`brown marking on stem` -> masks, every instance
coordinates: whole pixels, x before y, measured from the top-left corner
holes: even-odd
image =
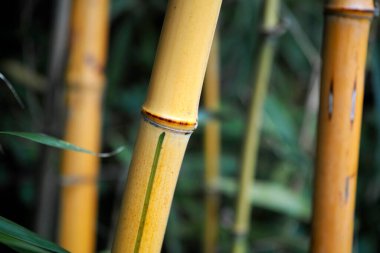
[[[197,124],[197,122],[182,121],[178,120],[172,119],[154,114],[150,112],[149,112],[143,108],[141,112],[144,115],[154,122],[164,125],[167,127],[172,128],[184,130],[192,130],[196,128]]]
[[[95,57],[91,54],[86,54],[84,58],[85,64],[88,66],[101,74],[103,74],[104,70],[104,66],[97,61]]]
[[[350,116],[351,130],[352,128],[354,122],[355,116],[355,112],[357,93],[357,81],[355,76],[355,78],[354,85],[351,98],[351,107]]]
[[[333,89],[334,84],[333,80],[331,80],[329,88],[328,101],[328,119],[331,120],[332,118],[334,102],[334,87]]]
[[[346,175],[345,182],[344,199],[344,203],[347,204],[350,196],[350,180],[352,180],[355,176],[355,174],[347,176]]]
[[[329,15],[348,16],[352,18],[372,18],[374,15],[375,10],[373,8],[367,9],[352,8],[344,7],[330,6],[332,5],[325,7],[325,14]]]
[[[77,37],[77,33],[73,30],[69,32],[69,46],[72,47],[72,45],[76,43]]]

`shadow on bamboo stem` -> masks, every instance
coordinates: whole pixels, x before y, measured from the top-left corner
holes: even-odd
[[[325,10],[325,22],[323,52],[323,62],[320,95],[320,104],[318,130],[317,157],[316,162],[313,207],[311,253],[323,252],[352,252],[354,221],[354,214],[360,135],[364,89],[364,77],[369,30],[374,10],[373,1],[367,0],[331,0],[326,3]]]
[[[257,152],[258,148],[262,109],[266,95],[273,60],[275,45],[274,37],[278,32],[278,14],[280,6],[280,0],[265,0],[263,27],[264,37],[259,51],[258,64],[251,101],[243,150],[239,189],[236,209],[236,213],[234,229],[234,236],[233,253],[247,252],[247,237],[249,230],[251,204],[249,198],[249,190],[252,184],[257,160]]]
[[[210,118],[206,123],[205,128],[204,146],[205,150],[205,186],[206,190],[205,197],[205,213],[204,248],[203,252],[208,253],[217,252],[219,205],[219,196],[217,186],[219,174],[220,146],[220,123],[218,119],[214,118]],[[219,109],[220,92],[219,89],[220,85],[219,56],[219,38],[216,32],[213,42],[208,62],[205,78],[203,96],[204,94],[204,108],[212,115],[217,114]]]

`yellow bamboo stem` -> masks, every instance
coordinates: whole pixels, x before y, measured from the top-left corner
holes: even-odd
[[[205,71],[217,20],[222,0],[169,0],[167,9],[147,97],[142,109],[143,116],[130,168],[117,230],[112,252],[118,253],[139,252],[160,252],[162,244],[173,195],[184,153],[191,133],[196,128],[199,100]]]
[[[280,4],[280,0],[265,0],[263,31],[266,36],[263,41],[259,53],[258,67],[256,74],[249,113],[249,116],[243,150],[242,163],[240,178],[239,191],[236,209],[236,215],[234,229],[235,235],[233,249],[233,253],[241,253],[246,252],[247,236],[250,224],[250,215],[251,207],[249,195],[249,190],[252,184],[257,160],[257,154],[261,122],[262,109],[266,95],[273,59],[274,51],[274,39],[269,35],[273,35],[278,27],[278,15]]]
[[[206,122],[205,131],[204,143],[205,147],[205,173],[206,195],[205,204],[206,202],[206,209],[204,243],[204,252],[209,253],[216,252],[217,249],[219,208],[219,197],[217,193],[216,187],[219,175],[220,153],[220,122],[214,117]],[[219,110],[220,91],[219,90],[220,83],[219,76],[219,39],[217,34],[216,34],[213,41],[210,54],[205,77],[204,92],[203,91],[205,109],[214,116]]]
[[[71,28],[71,44],[67,77],[67,114],[65,140],[95,152],[99,152],[101,123],[101,107],[102,95],[105,81],[104,72],[108,32],[108,0],[82,0],[73,2],[73,8]],[[62,160],[62,183],[61,204],[59,222],[59,243],[65,248],[74,253],[95,253],[97,201],[97,180],[99,164],[99,159],[95,156],[64,150]]]
[[[320,252],[331,253],[347,253],[352,252],[356,184],[360,135],[364,89],[364,77],[369,30],[374,8],[372,0],[329,0],[326,5],[325,31],[323,49],[323,67],[322,71],[317,152],[314,193],[311,252],[316,253]]]

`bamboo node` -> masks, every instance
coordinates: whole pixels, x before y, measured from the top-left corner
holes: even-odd
[[[206,182],[205,186],[205,190],[206,194],[213,195],[215,194],[216,196],[220,191],[219,186],[217,180],[214,180],[210,182]]]
[[[197,122],[187,122],[160,116],[154,114],[149,112],[145,109],[143,108],[141,112],[142,115],[144,120],[149,123],[156,127],[158,127],[172,132],[179,133],[187,135],[192,133],[197,127]]]
[[[101,93],[104,89],[104,83],[97,83],[91,82],[93,83],[85,82],[76,81],[78,82],[72,82],[68,81],[66,87],[69,93],[70,92],[88,92]]]
[[[275,26],[269,27],[264,27],[266,26],[261,27],[260,32],[262,36],[270,38],[277,38],[284,34],[286,31],[287,25],[283,23],[280,23]]]
[[[83,176],[77,175],[67,175],[65,176],[61,176],[61,178],[60,182],[62,186],[70,186],[88,184],[93,184],[97,182],[97,179],[94,177]]]
[[[232,234],[236,241],[237,240],[245,240],[246,236],[247,238],[248,233],[246,229],[235,229],[232,233]]]
[[[372,19],[375,13],[375,9],[373,8],[364,8],[362,9],[358,8],[344,7],[329,5],[325,7],[325,11],[324,11],[326,15],[332,15],[343,16],[352,18],[367,19]]]

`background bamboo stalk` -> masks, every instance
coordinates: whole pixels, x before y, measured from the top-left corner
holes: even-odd
[[[220,125],[219,121],[215,116],[219,110],[220,99],[219,54],[219,39],[218,34],[215,34],[209,57],[205,78],[203,96],[204,94],[204,105],[207,112],[211,114],[211,118],[207,122],[205,128],[204,146],[205,148],[205,176],[206,196],[205,201],[206,207],[204,243],[204,252],[211,253],[217,250],[218,229],[219,209],[219,196],[216,189],[219,175],[220,153]]]
[[[126,252],[160,252],[173,195],[184,153],[191,133],[196,128],[199,100],[208,58],[222,0],[198,0],[188,1],[170,0],[167,9],[147,97],[142,110],[143,116],[128,176],[117,232],[112,251],[117,253]]]
[[[73,2],[73,8],[71,32],[71,47],[67,77],[67,103],[68,108],[66,125],[65,140],[95,152],[99,152],[101,124],[101,107],[102,95],[105,81],[104,70],[106,55],[108,28],[108,0],[83,0]],[[97,180],[99,164],[99,158],[91,155],[64,150],[62,160],[62,185],[59,236],[59,243],[71,252],[76,253],[90,253],[95,252],[97,200]]]
[[[237,253],[246,252],[247,242],[246,243],[250,222],[250,214],[251,206],[249,198],[249,189],[253,182],[253,178],[256,165],[260,130],[262,109],[266,95],[274,53],[274,39],[270,36],[275,34],[278,27],[278,14],[280,6],[280,0],[265,0],[263,27],[264,37],[259,51],[258,66],[256,74],[249,113],[246,134],[244,142],[240,180],[239,191],[236,209],[236,215],[234,227],[235,238],[234,239],[233,252]]]
[[[323,68],[322,72],[319,119],[317,153],[315,179],[311,252],[352,252],[356,184],[362,112],[364,88],[364,77],[370,21],[374,10],[373,1],[337,0],[328,1],[325,8],[326,15],[323,54]]]
[[[63,128],[62,126],[63,102],[62,88],[63,78],[67,57],[67,50],[70,19],[71,7],[71,0],[55,0],[56,7],[54,24],[51,42],[52,46],[50,54],[49,67],[49,78],[47,84],[47,88],[45,96],[45,113],[44,128],[43,132],[49,135],[56,136],[61,136]],[[40,235],[47,239],[53,239],[53,229],[56,218],[56,211],[58,188],[58,173],[56,169],[56,163],[58,159],[56,150],[46,147],[42,147],[39,160],[41,160],[41,168],[38,174],[40,183],[38,203],[36,213],[36,232]]]

